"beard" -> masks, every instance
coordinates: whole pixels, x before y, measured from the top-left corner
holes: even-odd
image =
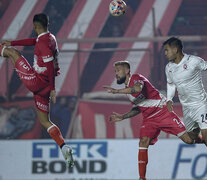
[[[126,80],[126,76],[121,78],[118,80],[117,78],[117,84],[123,84]]]

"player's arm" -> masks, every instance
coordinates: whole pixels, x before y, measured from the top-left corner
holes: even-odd
[[[50,93],[50,97],[53,103],[56,103],[56,98],[55,83],[55,72],[54,65],[53,61],[49,61],[51,62],[47,62],[45,63],[48,70],[49,83],[48,87],[49,85]]]
[[[60,74],[60,70],[58,60],[59,51],[57,48],[56,50],[53,62],[54,64],[55,72],[55,76],[61,75]]]
[[[50,90],[50,97],[54,104],[56,102],[56,98],[55,85],[55,71],[54,62],[53,62],[54,60],[53,53],[51,49],[49,47],[47,42],[42,41],[41,43],[40,41],[38,47],[44,63],[45,63],[45,65],[47,69],[47,73],[49,82],[48,87]]]
[[[207,61],[206,61],[203,59],[199,57],[193,57],[194,59],[193,58],[194,61],[193,62],[195,67],[201,70],[202,71],[207,70]]]
[[[172,108],[173,104],[173,101],[172,100],[175,94],[176,88],[175,84],[171,83],[167,83],[167,101],[166,106],[167,104],[167,108],[171,113],[173,110],[173,106]]]
[[[2,42],[2,45],[9,46],[32,46],[36,44],[36,38],[29,38],[31,39],[26,39],[20,40],[10,41],[6,40]]]
[[[122,120],[130,118],[135,116],[141,112],[138,107],[133,107],[130,111],[124,114],[120,114],[113,112],[114,113],[110,116],[109,121],[114,122],[122,121]]]
[[[121,89],[115,89],[108,86],[103,86],[109,93],[118,94],[134,94],[138,93],[142,91],[143,85],[140,83],[138,83],[134,85],[133,86]]]
[[[176,88],[176,87],[171,78],[169,74],[169,70],[167,66],[166,66],[165,70],[167,81],[167,101],[166,106],[167,104],[167,108],[171,113],[173,110],[173,102],[172,100],[175,94]]]

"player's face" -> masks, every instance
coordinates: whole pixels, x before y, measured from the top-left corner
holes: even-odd
[[[38,35],[38,30],[39,24],[36,22],[34,22],[33,25],[34,30],[37,35]]]
[[[123,84],[126,80],[126,74],[125,67],[121,65],[117,65],[113,68],[115,69],[115,73],[117,81],[117,84]]]
[[[41,34],[44,28],[43,27],[41,24],[42,23],[37,22],[33,22],[33,26],[34,30],[37,35]]]
[[[164,47],[164,53],[166,57],[169,61],[174,61],[176,59],[176,55],[177,49],[174,47],[170,47],[167,43]]]

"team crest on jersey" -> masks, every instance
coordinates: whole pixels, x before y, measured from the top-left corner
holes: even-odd
[[[185,63],[183,66],[184,69],[187,69],[187,65]]]

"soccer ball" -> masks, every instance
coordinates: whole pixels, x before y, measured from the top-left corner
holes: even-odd
[[[111,2],[109,6],[109,10],[111,14],[111,15],[116,16],[121,16],[125,13],[126,9],[126,3],[122,0],[115,0],[111,1]]]

